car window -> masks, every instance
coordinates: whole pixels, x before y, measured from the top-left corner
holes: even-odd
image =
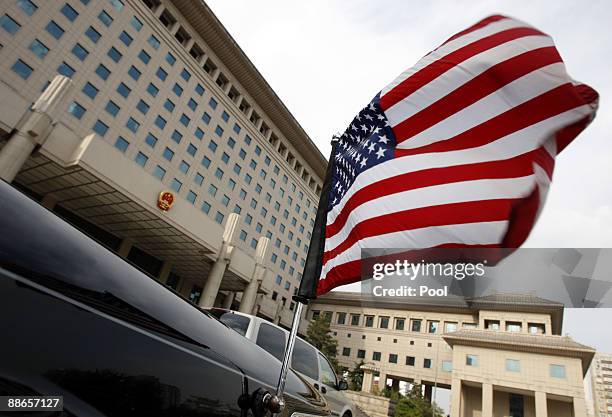
[[[292,360],[292,369],[318,381],[318,368],[317,355],[315,349],[300,339],[296,339]]]
[[[277,328],[262,322],[259,327],[256,343],[258,345],[281,361],[283,360],[285,345],[285,335],[283,331]]]
[[[243,336],[245,336],[251,320],[247,317],[232,313],[225,313],[218,317],[220,321],[239,333]]]
[[[325,357],[319,353],[318,355],[321,371],[321,382],[326,385],[336,388],[337,386],[337,379],[335,373],[333,369]]]

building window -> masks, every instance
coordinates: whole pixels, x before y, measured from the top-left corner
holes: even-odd
[[[174,178],[171,183],[169,187],[178,193],[180,190],[182,186],[182,182]]]
[[[121,151],[121,152],[125,152],[127,149],[129,145],[129,142],[125,139],[123,137],[119,136],[115,143],[115,147]]]
[[[210,123],[211,117],[208,113],[204,112],[201,119],[204,123],[208,125]]]
[[[156,76],[162,81],[165,81],[167,77],[167,72],[162,68],[160,66],[156,72]]]
[[[159,49],[160,45],[160,42],[155,36],[151,35],[148,40],[147,42],[155,49]]]
[[[439,325],[439,322],[437,321],[428,321],[428,333],[433,334],[437,333]]]
[[[190,100],[188,102],[188,107],[193,111],[195,111],[197,107],[197,102],[194,100],[190,98]]]
[[[117,91],[122,97],[127,98],[131,92],[131,90],[128,86],[123,83],[120,83],[117,88]]]
[[[360,315],[358,314],[351,314],[351,325],[354,326],[359,326],[360,319]]]
[[[122,55],[116,48],[112,47],[111,47],[108,52],[107,55],[116,63],[117,63],[121,60],[122,56]]]
[[[103,80],[107,80],[111,73],[104,65],[100,64],[95,71],[98,76]]]
[[[158,128],[162,130],[165,128],[167,121],[162,117],[158,115],[154,123]]]
[[[6,14],[1,17],[0,18],[0,26],[6,31],[10,34],[13,35],[17,33],[21,27],[21,25],[11,17]]]
[[[474,355],[468,354],[466,356],[466,365],[469,366],[474,366],[474,367],[478,366],[478,356]]]
[[[88,82],[83,86],[82,92],[90,98],[94,100],[99,91],[95,86]]]
[[[138,55],[139,59],[146,65],[150,62],[151,57],[145,50],[141,50],[139,54]]]
[[[73,22],[78,16],[79,15],[74,8],[73,8],[68,4],[66,3],[60,10],[60,11],[69,21]]]
[[[183,161],[182,160],[179,166],[179,170],[184,174],[188,174],[187,173],[189,170],[190,166],[187,162]]]
[[[357,358],[360,359],[365,359],[366,353],[366,351],[362,349],[358,349],[357,354]]]
[[[423,365],[424,368],[429,369],[432,367],[432,360],[428,358],[424,358]]]
[[[421,330],[421,320],[419,319],[411,319],[411,331],[414,332],[420,332]]]
[[[513,372],[520,372],[520,362],[519,360],[511,359],[506,359],[506,371]]]
[[[406,359],[405,364],[408,366],[414,366],[415,364],[415,357],[413,356],[406,356]]]
[[[114,117],[117,115],[120,110],[120,107],[115,103],[111,100],[110,99],[105,108],[106,112],[113,116]]]
[[[31,16],[35,13],[38,8],[31,0],[17,0],[17,4],[22,10],[25,13],[29,16]]]
[[[216,194],[218,190],[216,186],[212,184],[210,184],[208,191],[209,194],[214,197]]]
[[[202,96],[203,95],[205,91],[204,87],[200,84],[197,84],[195,88],[195,92],[200,96]]]
[[[181,96],[183,92],[183,88],[177,83],[175,83],[172,89],[173,92],[179,97]]]
[[[183,114],[182,114],[179,121],[180,121],[181,125],[182,123],[185,127],[189,127],[188,126],[190,122],[190,118],[187,115]]]
[[[136,133],[138,130],[141,124],[131,117],[130,117],[127,122],[126,125],[127,128],[134,133]]]
[[[204,178],[200,173],[197,173],[195,177],[194,178],[194,182],[199,185],[201,186],[203,184]]]
[[[167,171],[160,166],[158,164],[155,169],[154,168],[153,176],[160,180],[160,181],[163,180],[164,177]]]
[[[566,378],[566,373],[565,366],[563,365],[551,364],[549,368],[550,376],[554,378],[562,378],[560,379]]]
[[[205,202],[202,203],[201,209],[204,213],[208,214],[210,210],[211,206],[209,203]]]
[[[111,5],[116,11],[120,12],[123,10],[124,6],[123,2],[120,0],[109,0],[109,1]]]
[[[453,332],[457,331],[457,323],[455,322],[445,322],[445,332],[450,333],[448,332]]]
[[[62,37],[65,32],[64,29],[55,22],[52,20],[47,24],[46,28],[45,28],[48,33],[56,39],[58,40]]]
[[[113,19],[106,11],[102,10],[98,16],[98,18],[104,25],[108,27],[112,24],[113,20]]]
[[[171,100],[167,99],[166,100],[163,105],[166,110],[168,110],[171,114],[175,108],[175,105]]]
[[[389,354],[389,363],[392,363],[397,364],[398,359],[398,355],[396,354]]]
[[[218,104],[216,100],[214,98],[210,98],[209,102],[209,106],[213,109],[216,109]]]
[[[530,323],[528,325],[528,329],[530,334],[545,334],[545,326],[544,324]]]
[[[147,88],[147,92],[153,97],[156,97],[159,91],[159,90],[154,84],[150,83]]]
[[[25,80],[26,79],[32,74],[33,70],[34,69],[20,59],[19,59],[12,65],[11,70]]]
[[[191,204],[194,204],[197,197],[197,194],[190,190],[189,191],[186,198]]]
[[[132,65],[128,71],[128,74],[132,79],[136,81],[140,78],[141,74],[141,72],[135,67],[133,66]]]
[[[130,20],[130,24],[135,30],[139,32],[142,28],[143,27],[143,23],[137,18],[134,16],[132,16]]]
[[[191,77],[191,73],[190,75],[189,71],[184,68],[181,73],[181,77],[186,81],[190,81],[189,80]]]
[[[498,320],[485,320],[485,328],[489,330],[493,330],[497,331],[500,330],[500,321]]]
[[[176,130],[175,129],[171,135],[171,139],[178,144],[181,142],[183,135],[179,132]]]
[[[223,222],[224,216],[221,212],[217,211],[217,212],[215,216],[215,221],[220,224]]]
[[[511,332],[521,332],[522,328],[522,323],[518,322],[512,322],[508,321],[507,323],[506,321],[506,331]]]
[[[93,43],[97,43],[101,37],[101,35],[96,29],[91,26],[85,31],[85,34]]]
[[[29,48],[39,59],[44,59],[48,53],[50,49],[39,40],[35,39],[31,44]]]
[[[136,107],[143,115],[147,114],[147,111],[148,113],[150,107],[147,103],[142,100],[139,100],[139,102]]]
[[[133,41],[133,39],[127,32],[123,31],[119,36],[119,39],[128,47],[130,46]]]
[[[59,67],[57,67],[57,73],[65,76],[69,78],[73,78],[72,77],[76,71],[69,65],[64,62],[62,62]]]
[[[380,361],[381,359],[381,352],[373,352],[372,360],[373,359],[375,361]]]
[[[452,372],[452,361],[447,360],[443,360],[442,363],[442,371],[447,372]]]
[[[379,317],[379,328],[387,329],[389,325],[389,317],[384,316],[380,316],[382,317]]]
[[[140,152],[139,151],[135,158],[135,162],[140,165],[144,167],[145,166],[147,161],[148,161],[148,158],[144,153]]]
[[[346,322],[346,313],[344,312],[338,312],[337,315],[337,324],[344,325]]]
[[[94,132],[98,134],[99,136],[104,137],[107,132],[109,127],[104,123],[100,120],[97,120],[92,128]]]
[[[522,395],[516,394],[509,394],[509,416],[516,417],[524,417],[524,400]]]
[[[151,147],[152,148],[154,148],[158,140],[153,134],[149,133],[148,133],[145,139],[145,143]]]
[[[76,101],[73,101],[70,105],[68,109],[68,112],[74,116],[76,118],[80,120],[85,113],[86,109]]]
[[[405,320],[406,319],[400,318],[395,318],[395,330],[404,330]]]

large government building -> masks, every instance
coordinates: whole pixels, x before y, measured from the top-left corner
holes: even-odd
[[[283,103],[205,3],[200,0],[3,0],[0,4],[0,176],[167,285],[204,307],[224,306],[259,315],[288,327],[291,321],[293,305],[291,297],[298,286],[309,243],[326,160]]]
[[[591,369],[591,390],[594,402],[594,417],[612,417],[612,354],[596,353]]]
[[[341,364],[352,369],[363,361],[364,378],[362,390],[368,392],[388,386],[399,390],[401,381],[424,386],[425,395],[431,398],[433,387],[450,389],[451,417],[585,417],[587,409],[583,379],[595,353],[594,349],[580,344],[561,334],[564,308],[562,304],[529,295],[498,294],[466,300],[448,298],[407,300],[364,296],[360,293],[332,292],[317,299],[309,308],[309,319],[324,315],[330,322],[330,327],[338,343],[338,357]]]

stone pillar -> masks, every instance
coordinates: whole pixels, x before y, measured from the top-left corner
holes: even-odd
[[[44,196],[41,200],[41,205],[51,211],[53,211],[53,210],[59,200],[54,195],[50,193],[45,195]]]
[[[574,417],[585,417],[587,416],[585,399],[581,397],[573,397],[573,401]]]
[[[49,131],[52,127],[52,120],[51,113],[58,105],[69,89],[71,82],[68,77],[57,75],[47,87],[32,107],[32,112],[26,116],[21,126],[14,132],[5,145],[0,151],[0,178],[8,182],[12,182],[19,171],[31,154],[37,145],[42,145]]]
[[[160,271],[157,278],[159,282],[164,283],[166,283],[172,268],[172,262],[167,260],[162,263],[162,265]]]
[[[239,215],[231,212],[228,216],[223,235],[223,243],[216,260],[213,264],[208,276],[198,305],[202,308],[209,308],[213,307],[222,281],[225,270],[230,261],[233,248],[231,242],[237,226]]]
[[[361,392],[371,393],[372,392],[374,377],[374,373],[376,372],[377,368],[372,365],[363,364],[360,369],[364,372],[363,376],[362,387]]]
[[[451,396],[450,400],[451,404],[451,411],[450,413],[451,417],[461,417],[461,393],[462,389],[461,384],[461,379],[457,378],[453,378],[451,385]]]
[[[547,397],[545,392],[537,391],[535,393],[535,417],[547,417]]]
[[[251,280],[243,293],[239,309],[240,312],[248,314],[252,314],[256,302],[257,294],[266,272],[265,259],[267,248],[269,244],[269,239],[266,237],[260,237],[257,244],[255,256],[255,265]]]
[[[121,242],[118,249],[117,250],[117,254],[121,257],[125,259],[127,259],[128,256],[131,249],[133,245],[133,240],[129,238],[124,238]]]
[[[493,417],[493,387],[491,383],[482,383],[482,417]]]
[[[231,291],[227,293],[223,302],[222,308],[230,310],[235,297],[235,292]]]
[[[379,378],[378,387],[381,391],[385,389],[386,387],[386,385],[387,375],[381,371],[379,374]]]

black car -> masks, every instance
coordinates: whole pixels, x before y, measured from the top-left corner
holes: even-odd
[[[261,402],[267,392],[273,392],[280,372],[280,363],[268,353],[125,261],[4,182],[0,181],[0,396],[63,396],[63,411],[35,413],[31,415],[150,417],[181,416],[256,416],[272,414]],[[289,372],[282,415],[329,415],[327,405],[318,392],[294,373]],[[10,412],[0,411],[0,415],[20,415]]]

